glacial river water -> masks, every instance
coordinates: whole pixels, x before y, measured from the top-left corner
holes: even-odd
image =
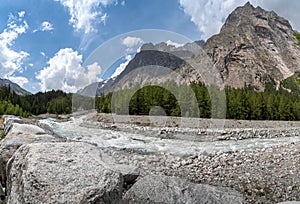
[[[52,119],[44,119],[39,122],[49,125],[56,134],[72,140],[95,143],[100,147],[112,147],[125,148],[145,151],[148,152],[161,152],[170,153],[176,155],[187,155],[195,153],[212,152],[224,152],[244,149],[265,148],[275,145],[286,144],[300,141],[300,136],[292,137],[287,137],[268,139],[260,139],[258,138],[241,140],[217,141],[198,142],[194,141],[179,139],[163,139],[156,137],[152,137],[146,136],[140,133],[131,133],[102,128],[88,128],[80,125],[82,120],[78,119],[65,122],[58,122]]]

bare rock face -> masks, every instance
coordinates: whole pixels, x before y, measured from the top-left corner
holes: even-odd
[[[194,184],[182,179],[174,177],[161,176],[153,175],[149,175],[142,178],[135,183],[126,193],[124,197],[124,202],[132,204],[157,204],[155,203],[175,204],[186,203],[184,204],[204,203],[208,203],[221,204],[226,203],[230,204],[237,203],[244,203],[243,196],[239,193],[230,189],[226,188],[217,188],[212,186],[200,184]]]
[[[226,85],[233,87],[240,88],[249,85],[256,87],[258,91],[263,91],[266,83],[274,81],[278,87],[280,81],[294,74],[296,70],[300,70],[300,47],[297,43],[297,39],[294,36],[294,32],[291,26],[287,20],[279,16],[274,11],[268,12],[259,7],[255,8],[249,3],[234,10],[228,17],[219,34],[208,39],[204,46],[204,49],[211,59],[216,67],[220,71]]]
[[[61,139],[57,138],[52,135],[47,134],[43,129],[35,125],[29,124],[25,124],[13,122],[9,122],[15,120],[11,119],[7,120],[5,124],[6,136],[1,142],[0,145],[0,181],[5,188],[6,184],[6,166],[8,161],[19,147],[24,144],[27,144],[41,142],[54,142],[61,141]]]
[[[5,199],[5,194],[3,190],[3,188],[0,182],[0,203],[2,203]]]
[[[73,142],[71,143],[38,143],[23,145],[12,157],[7,166],[8,175],[7,188],[7,202],[16,204],[37,203],[121,203],[122,195],[122,189],[123,179],[120,173],[114,170],[103,161],[104,154],[96,147],[90,144]]]

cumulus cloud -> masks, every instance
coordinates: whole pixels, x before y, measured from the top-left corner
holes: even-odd
[[[23,85],[29,82],[27,78],[19,76],[18,77],[12,76],[11,75],[8,79],[13,82],[17,84],[22,87],[23,87]]]
[[[85,33],[96,32],[97,30],[94,26],[96,23],[103,22],[103,19],[100,17],[106,15],[102,13],[102,8],[107,6],[115,2],[115,0],[56,0],[54,1],[59,1],[64,7],[68,8],[69,13],[71,17],[69,21],[77,31],[84,31]]]
[[[184,46],[184,44],[180,44],[172,41],[171,40],[167,40],[169,41],[166,41],[166,43],[169,47],[169,45],[176,47],[176,48]]]
[[[141,38],[135,37],[131,37],[129,36],[127,37],[122,40],[122,44],[128,47],[133,47],[138,45],[144,42],[143,41]]]
[[[25,14],[25,12],[19,12],[17,17],[11,14],[10,13],[8,22],[6,28],[0,34],[0,77],[10,79],[18,82],[18,80],[23,84],[28,82],[27,78],[22,77],[22,79],[19,77],[14,77],[15,72],[22,72],[23,68],[22,66],[25,58],[29,56],[29,53],[22,51],[15,51],[12,47],[16,39],[27,31],[29,27],[26,21],[22,18]]]
[[[49,23],[51,22],[45,21],[43,22],[42,22],[41,26],[37,29],[33,30],[33,33],[35,33],[39,31],[50,31],[54,30],[53,24]]]
[[[40,27],[41,31],[50,31],[54,29],[52,24],[50,22],[46,21],[44,21],[43,23],[42,21],[41,29]]]
[[[37,79],[41,81],[40,84],[41,88],[43,91],[55,89],[55,90],[59,89],[68,92],[78,92],[76,91],[83,88],[87,85],[100,80],[97,75],[101,74],[102,68],[96,63],[90,65],[86,68],[82,66],[82,55],[78,54],[78,52],[70,48],[65,48],[59,50],[48,62],[48,66],[42,69],[36,76]]]
[[[127,36],[129,37],[127,37],[123,39],[120,40],[122,40],[122,44],[126,46],[127,47],[126,51],[128,52],[132,52],[133,50],[145,42],[141,39],[142,38]]]
[[[190,16],[191,20],[198,28],[201,33],[202,33],[201,38],[205,40],[214,34],[218,33],[220,29],[223,24],[224,19],[227,17],[230,12],[234,10],[238,5],[242,5],[244,3],[248,1],[246,0],[201,0],[197,1],[191,0],[180,0],[180,4],[187,15]]]
[[[111,76],[111,78],[115,77],[122,73],[126,67],[132,59],[132,56],[130,55],[126,55],[125,58],[126,61],[125,62],[120,64],[119,67],[117,67],[115,71]]]
[[[218,33],[226,18],[236,7],[244,5],[248,0],[197,0],[199,1],[191,0],[180,0],[180,4],[184,12],[189,16],[191,20],[198,28],[201,33],[201,38],[205,40],[213,35]],[[249,0],[255,6],[260,6],[265,9],[269,10],[273,10],[282,16],[290,20],[294,28],[300,29],[300,24],[299,17],[298,13],[300,9],[300,5],[298,0],[290,0],[287,6],[285,1],[279,0],[271,0],[273,1],[265,0]]]

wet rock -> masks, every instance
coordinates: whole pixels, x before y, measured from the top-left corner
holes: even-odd
[[[235,191],[228,188],[217,188],[209,185],[197,184],[192,183],[180,178],[157,175],[149,175],[142,178],[135,183],[126,193],[124,197],[125,202],[132,203],[152,203],[168,203],[172,204],[179,203],[220,203],[244,203],[243,196],[239,193]]]
[[[13,156],[10,160],[7,166],[8,175],[7,186],[7,199],[8,203],[20,203],[24,204],[29,203],[120,203],[122,194],[122,185],[123,179],[121,175],[104,162],[102,158],[105,157],[99,149],[92,145],[84,143],[74,143],[38,143],[23,145]]]

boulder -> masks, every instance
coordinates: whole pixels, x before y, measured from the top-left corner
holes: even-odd
[[[173,204],[182,204],[180,203],[191,204],[212,203],[216,204],[231,203],[245,203],[243,196],[239,193],[235,191],[228,188],[218,187],[219,188],[208,185],[200,184],[195,184],[179,178],[175,177],[171,177],[159,175],[148,175],[138,180],[126,193],[124,197],[125,203],[133,204],[154,204],[158,203]]]
[[[8,174],[7,181],[7,202],[16,204],[37,203],[121,203],[123,179],[121,174],[113,169],[102,160],[107,156],[102,153],[100,149],[93,145],[79,142],[66,142],[62,143],[34,143],[26,145],[22,145],[9,161],[7,165],[7,170]]]
[[[37,126],[31,124],[11,123],[6,122],[5,127],[9,127],[8,131],[5,138],[1,140],[0,147],[0,181],[4,187],[5,185],[6,187],[6,165],[8,161],[14,153],[21,145],[26,144],[41,142],[55,142],[60,141],[62,140],[46,133],[43,129]]]
[[[7,134],[12,126],[13,123],[23,123],[21,119],[19,117],[15,116],[7,115],[2,116],[3,120],[4,118],[4,124],[3,122],[4,128],[4,133]]]
[[[0,182],[0,203],[4,203],[3,202],[5,199],[5,194],[2,186]]]
[[[137,167],[121,164],[117,164],[113,163],[115,164],[110,164],[109,167],[118,172],[121,173],[123,180],[123,186],[124,190],[128,190],[136,181],[140,174],[140,169]]]

